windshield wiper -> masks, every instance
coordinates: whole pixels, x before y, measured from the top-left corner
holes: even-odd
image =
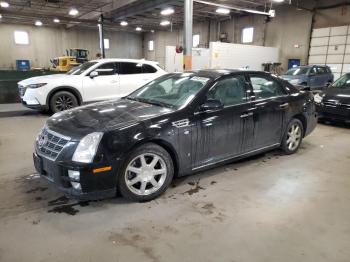
[[[170,104],[169,104],[159,101],[143,98],[135,97],[126,97],[126,99],[127,99],[140,102],[154,105],[164,107],[170,108],[174,108],[174,106]]]

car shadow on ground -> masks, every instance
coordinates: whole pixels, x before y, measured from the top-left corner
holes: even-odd
[[[35,172],[18,178],[13,181],[1,181],[0,186],[3,195],[7,195],[5,200],[0,205],[2,216],[8,216],[36,210],[45,210],[49,213],[54,213],[64,214],[72,216],[77,214],[82,211],[85,212],[95,212],[96,210],[108,208],[108,205],[120,205],[131,204],[131,202],[126,200],[119,196],[114,198],[92,201],[83,201],[83,202],[68,198],[59,191],[49,182],[39,177]],[[284,156],[280,150],[274,150],[269,152],[239,160],[221,166],[187,176],[175,178],[165,194],[159,198],[150,202],[158,203],[158,201],[177,199],[183,197],[190,197],[218,183],[217,178],[221,174],[229,172],[234,175],[240,173],[240,169],[250,165],[262,165],[274,159],[278,159]],[[304,142],[300,149],[300,153],[307,148],[313,148],[312,144]],[[16,196],[11,197],[12,192],[16,192]]]
[[[0,181],[0,187],[1,195],[5,197],[0,203],[0,216],[9,216],[35,210],[44,210],[50,213],[60,213],[70,215],[75,215],[82,211],[87,212],[106,209],[109,204],[114,205],[122,205],[132,203],[118,196],[114,198],[95,201],[86,201],[82,202],[68,198],[59,191],[49,182],[41,178],[35,173],[31,173],[14,179],[7,179]],[[153,202],[156,202],[165,199],[169,200],[176,199],[186,196],[192,196],[218,183],[218,176],[228,172],[233,175],[241,173],[239,169],[252,165],[263,165],[271,160],[284,157],[283,153],[279,150],[275,150],[232,162],[224,165],[203,171],[184,177],[174,178],[167,192]],[[318,146],[304,141],[301,146],[298,154],[301,155],[310,150]],[[341,123],[338,127],[344,127]],[[42,115],[40,112],[36,114]]]
[[[35,116],[45,116],[50,117],[51,115],[51,114],[47,112],[43,112],[32,110],[19,110],[21,111],[16,111],[0,112],[0,118],[18,117]]]

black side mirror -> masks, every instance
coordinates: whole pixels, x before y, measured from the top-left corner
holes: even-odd
[[[212,99],[208,99],[205,103],[201,105],[201,110],[204,111],[213,111],[218,110],[223,108],[223,105],[220,100]]]
[[[310,86],[302,85],[297,85],[297,88],[299,88],[299,90],[304,91],[311,91],[311,87]]]

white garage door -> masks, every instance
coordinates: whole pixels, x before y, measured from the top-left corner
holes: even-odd
[[[324,64],[330,66],[336,78],[350,71],[350,26],[342,26],[340,27],[333,27],[325,28],[313,29],[309,53],[309,64]]]

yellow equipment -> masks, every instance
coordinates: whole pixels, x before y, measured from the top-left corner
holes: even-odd
[[[75,48],[67,50],[66,51],[67,55],[65,56],[55,58],[51,60],[52,65],[50,69],[51,71],[66,72],[79,65],[88,61],[87,57],[89,52],[88,50],[82,49]]]
[[[79,65],[76,60],[76,57],[70,56],[61,56],[63,57],[58,57],[51,60],[52,65],[50,69],[51,71],[66,72]]]

